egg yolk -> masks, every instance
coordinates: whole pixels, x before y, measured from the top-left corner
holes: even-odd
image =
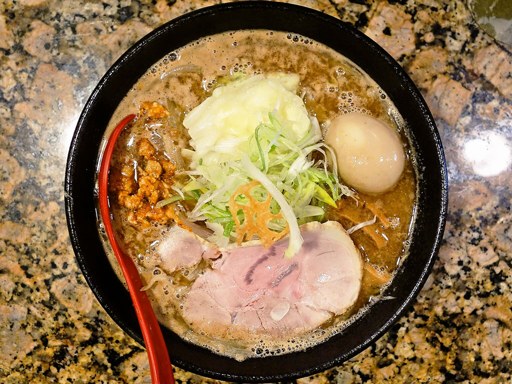
[[[405,159],[404,150],[398,134],[390,127],[381,121],[362,113],[353,112],[336,117],[329,126],[324,140],[333,149],[336,154],[339,174],[343,181],[360,192],[375,194],[382,193],[391,189],[399,179],[403,171]]]

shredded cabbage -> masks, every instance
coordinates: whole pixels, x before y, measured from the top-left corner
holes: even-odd
[[[191,167],[202,169],[203,176],[218,186],[224,185],[225,177],[217,178],[223,173],[224,163],[236,160],[240,160],[241,156],[249,150],[249,140],[254,134],[255,128],[261,123],[269,123],[269,112],[274,112],[287,122],[284,133],[291,141],[296,141],[303,137],[309,129],[310,123],[307,111],[301,98],[295,94],[299,81],[298,75],[286,74],[281,74],[270,76],[258,75],[246,77],[215,89],[212,95],[187,114],[183,123],[188,130],[191,139],[190,143],[194,150]]]
[[[196,221],[203,220],[217,228],[215,236],[219,235],[218,225],[222,226],[224,236],[229,237],[233,231],[234,221],[228,206],[230,197],[238,187],[253,180],[258,180],[277,203],[289,229],[290,237],[289,246],[285,255],[291,258],[300,248],[303,242],[298,225],[313,220],[322,220],[325,205],[337,206],[335,202],[343,195],[350,195],[351,191],[339,182],[335,168],[331,169],[336,163],[331,150],[323,144],[320,128],[316,118],[309,116],[302,100],[297,94],[298,75],[276,74],[271,76],[257,75],[238,80],[216,89],[211,96],[187,115],[183,123],[190,133],[193,150],[186,153],[191,159],[191,181],[181,189],[189,197],[193,191],[199,197],[194,208],[189,214],[189,219]]]

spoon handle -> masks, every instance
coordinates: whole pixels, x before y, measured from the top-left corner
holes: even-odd
[[[131,258],[122,251],[115,237],[111,221],[108,198],[108,181],[110,162],[115,144],[124,127],[136,117],[132,114],[125,117],[115,128],[108,140],[102,158],[98,179],[99,200],[100,212],[108,239],[126,281],[130,295],[142,333],[148,356],[151,376],[153,384],[175,384],[172,367],[166,345],[158,322],[146,292],[142,291],[143,284],[135,264]]]

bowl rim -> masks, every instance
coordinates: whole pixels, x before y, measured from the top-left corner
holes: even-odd
[[[384,90],[403,114],[398,104],[413,105],[420,116],[421,127],[411,127],[411,143],[426,159],[420,158],[417,165],[427,171],[420,181],[429,187],[429,197],[420,190],[419,203],[428,207],[428,212],[418,213],[427,216],[419,222],[417,216],[414,232],[428,232],[430,241],[420,251],[422,266],[413,272],[414,281],[409,281],[401,266],[393,282],[407,282],[406,289],[392,284],[386,292],[399,298],[397,304],[382,300],[376,303],[369,312],[380,315],[372,319],[365,314],[346,329],[356,331],[350,336],[344,331],[323,343],[304,351],[261,359],[251,359],[241,362],[215,354],[205,349],[185,342],[163,326],[163,332],[167,342],[173,364],[184,369],[201,375],[229,381],[264,382],[287,380],[311,375],[336,366],[361,352],[383,335],[410,307],[432,269],[443,235],[447,213],[448,183],[445,159],[441,140],[434,121],[420,92],[402,68],[388,53],[360,31],[336,18],[310,8],[287,3],[263,1],[245,1],[210,6],[190,12],[169,21],[142,38],[124,53],[110,68],[98,83],[85,105],[78,121],[69,149],[64,182],[66,216],[71,241],[80,269],[101,305],[116,323],[135,340],[143,346],[142,337],[132,308],[123,309],[130,300],[127,292],[114,300],[109,296],[124,288],[117,279],[108,290],[103,279],[111,279],[113,271],[98,271],[98,267],[106,257],[102,249],[98,249],[99,235],[91,224],[98,219],[90,204],[94,199],[94,170],[99,144],[92,139],[102,135],[107,126],[100,123],[112,115],[120,97],[109,98],[104,93],[114,84],[119,84],[125,94],[131,86],[128,82],[122,83],[123,77],[139,78],[155,61],[155,52],[161,52],[160,59],[172,50],[162,52],[163,48],[155,48],[157,44],[170,42],[177,47],[211,34],[212,28],[219,32],[237,29],[280,29],[267,27],[270,17],[295,16],[283,21],[283,30],[311,38],[340,51],[340,43],[329,34],[336,32],[341,36],[353,38],[355,43],[343,47],[351,52],[340,52],[351,59],[379,83],[376,78],[388,76],[398,80],[399,87]],[[375,55],[370,62],[363,65],[351,58],[363,54],[367,49]],[[303,32],[286,29],[306,21],[310,23]],[[244,20],[234,20],[233,14],[252,18],[249,27]],[[205,25],[202,31],[192,31],[191,26]],[[369,334],[355,334],[365,329],[372,329]],[[414,237],[415,244],[425,240]],[[256,15],[268,15],[255,21]],[[400,96],[407,95],[408,100],[399,100]],[[326,29],[315,30],[319,24]],[[100,253],[92,259],[91,252]],[[220,19],[223,25],[216,23]]]

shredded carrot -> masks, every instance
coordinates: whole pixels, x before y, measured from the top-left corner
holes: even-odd
[[[369,210],[379,219],[382,224],[384,228],[389,228],[390,224],[391,225],[384,213],[378,206],[367,201],[364,202],[364,207],[365,207]]]
[[[269,228],[269,223],[273,220],[283,220],[283,215],[279,212],[274,214],[271,210],[271,205],[272,199],[271,195],[267,193],[266,200],[260,201],[253,196],[254,188],[262,185],[257,181],[252,181],[237,188],[230,198],[229,203],[229,209],[235,224],[235,228],[236,240],[238,244],[253,239],[255,236],[260,239],[263,245],[268,247],[273,243],[284,236],[289,231],[287,226],[281,231],[274,230]],[[244,201],[236,201],[242,197]],[[242,218],[239,216],[242,212]]]

